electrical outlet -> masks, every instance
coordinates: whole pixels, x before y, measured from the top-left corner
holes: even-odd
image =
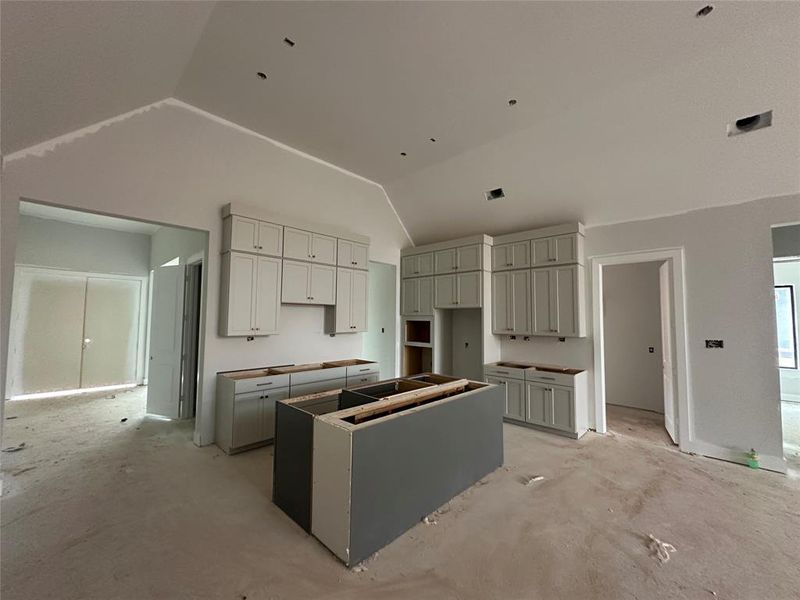
[[[254,341],[255,337],[253,336],[247,336],[246,339],[246,341]]]
[[[654,347],[648,347],[649,354],[650,353],[654,353]]]

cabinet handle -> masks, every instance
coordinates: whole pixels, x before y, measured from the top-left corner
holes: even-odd
[[[256,331],[260,331],[260,328],[255,328]]]
[[[313,253],[311,257],[314,258],[317,256],[314,254]]]
[[[538,376],[539,379],[546,380],[555,381],[555,378],[552,377]]]
[[[369,368],[364,368],[359,370],[362,372],[370,371],[369,370]]]
[[[258,388],[259,387],[271,385],[274,383],[272,382],[264,382],[266,383],[262,383],[256,384]]]
[[[551,262],[553,262],[557,261],[557,258],[549,258],[548,260]]]
[[[414,274],[419,274],[419,271],[414,271]]]
[[[310,297],[311,300],[314,300],[314,297]]]

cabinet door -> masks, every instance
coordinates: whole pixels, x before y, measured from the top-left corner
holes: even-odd
[[[341,267],[351,268],[353,264],[353,249],[354,243],[348,240],[338,239],[337,244],[337,265]]]
[[[532,332],[531,327],[531,296],[530,271],[515,271],[508,273],[509,277],[509,300],[510,312],[508,320],[508,325],[514,334],[529,334]]]
[[[340,268],[337,271],[336,299],[335,314],[335,331],[338,333],[348,333],[352,331],[351,313],[352,299],[352,290],[353,270]]]
[[[547,407],[547,419],[548,425],[563,431],[574,431],[574,392],[572,388],[554,386],[549,389],[549,403]]]
[[[510,379],[506,381],[506,401],[505,416],[517,420],[525,420],[525,386],[524,382],[517,380]]]
[[[465,271],[482,270],[482,265],[481,255],[482,253],[482,244],[475,244],[469,246],[461,247],[456,249],[456,266],[458,271]]]
[[[311,302],[310,284],[311,278],[311,264],[285,260],[283,262],[282,287],[282,293],[281,298],[283,303],[295,303],[306,304]]]
[[[258,257],[257,261],[254,321],[254,327],[257,335],[273,334],[278,332],[278,321],[280,305],[281,273],[282,260],[276,258]]]
[[[434,308],[451,308],[457,306],[457,281],[455,275],[443,275],[434,278],[435,293],[434,294]]]
[[[506,407],[504,410],[504,416],[508,416],[507,413],[507,393],[508,395],[507,386],[507,380],[494,376],[485,376],[485,381],[488,383],[497,385],[502,387],[503,392],[504,396],[504,406]]]
[[[312,233],[288,227],[285,227],[283,235],[284,239],[283,252],[284,258],[304,260],[310,260],[312,257]]]
[[[261,402],[262,430],[262,439],[266,440],[273,439],[275,434],[275,402],[289,398],[289,388],[281,389],[262,394]]]
[[[366,270],[368,267],[368,246],[355,243],[353,246],[352,256],[353,268]]]
[[[255,281],[257,256],[231,252],[223,259],[229,261],[229,273],[227,294],[228,308],[227,335],[253,335],[253,315],[255,296]]]
[[[259,246],[258,237],[258,227],[259,223],[255,220],[233,215],[231,218],[231,250],[236,250],[248,252],[257,251]]]
[[[313,262],[330,265],[336,265],[337,242],[336,238],[331,237],[318,234],[312,234],[312,246],[311,257]]]
[[[548,387],[539,384],[531,383],[525,383],[526,405],[525,420],[530,423],[541,425],[549,425],[547,418],[548,414],[548,407],[550,400],[550,392]]]
[[[551,256],[554,260],[551,262],[562,263],[560,264],[577,262],[577,234],[570,234],[551,238]]]
[[[466,308],[481,307],[482,303],[481,290],[481,283],[482,271],[476,271],[478,272],[461,273],[457,275],[457,297],[456,304],[460,307]]]
[[[547,265],[551,263],[551,250],[550,238],[543,238],[531,241],[531,258],[532,266],[536,266]]]
[[[555,316],[555,328],[560,336],[579,336],[578,307],[579,303],[578,292],[578,265],[551,268],[551,284],[554,288],[555,296],[554,308]]]
[[[418,270],[418,257],[414,255],[402,257],[401,264],[401,277],[412,277],[418,274],[417,272]]]
[[[433,277],[425,277],[417,280],[418,282],[418,289],[417,314],[422,315],[433,316],[434,300]]]
[[[456,249],[449,249],[445,250],[439,251],[434,254],[434,268],[436,274],[445,274],[454,272],[457,268],[457,262]]]
[[[335,304],[336,280],[336,268],[331,266],[311,264],[310,295],[310,299],[311,303],[318,304],[331,305]]]
[[[419,314],[419,284],[421,280],[416,278],[401,280],[401,314],[405,316],[413,316]]]
[[[421,276],[434,274],[434,257],[433,253],[422,254],[417,255],[417,260],[416,267],[417,275]]]
[[[264,432],[262,414],[262,392],[252,392],[243,394],[238,394],[234,397],[233,416],[232,447],[237,448],[260,442],[264,439]]]
[[[531,271],[532,330],[534,334],[545,335],[552,335],[555,328],[553,324],[551,305],[551,269],[535,269]]]
[[[509,269],[513,267],[512,254],[513,251],[510,243],[505,245],[500,245],[492,247],[492,271],[499,271]]]
[[[353,332],[363,332],[367,331],[367,313],[368,275],[366,271],[356,270],[352,272],[351,310],[350,321]]]
[[[273,256],[282,256],[283,240],[283,226],[266,222],[258,221],[258,253]]]
[[[511,299],[509,292],[511,285],[511,272],[492,273],[492,332],[499,335],[507,335],[513,331],[513,323],[510,318]]]

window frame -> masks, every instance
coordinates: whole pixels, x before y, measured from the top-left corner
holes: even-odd
[[[773,285],[775,290],[786,288],[789,294],[789,300],[791,316],[791,327],[793,347],[794,365],[792,366],[784,366],[780,365],[780,357],[779,355],[778,364],[779,369],[799,370],[800,366],[798,363],[799,358],[798,353],[797,324],[796,317],[795,292],[795,286],[792,284],[781,284],[779,285]],[[776,323],[777,321],[777,306],[776,304]]]

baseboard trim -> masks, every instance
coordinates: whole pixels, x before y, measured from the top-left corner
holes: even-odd
[[[682,450],[725,461],[743,465],[747,464],[744,451],[719,446],[705,442],[695,440],[691,442]],[[787,470],[786,462],[783,456],[766,455],[760,454],[759,461],[761,469],[779,473],[786,474]]]

